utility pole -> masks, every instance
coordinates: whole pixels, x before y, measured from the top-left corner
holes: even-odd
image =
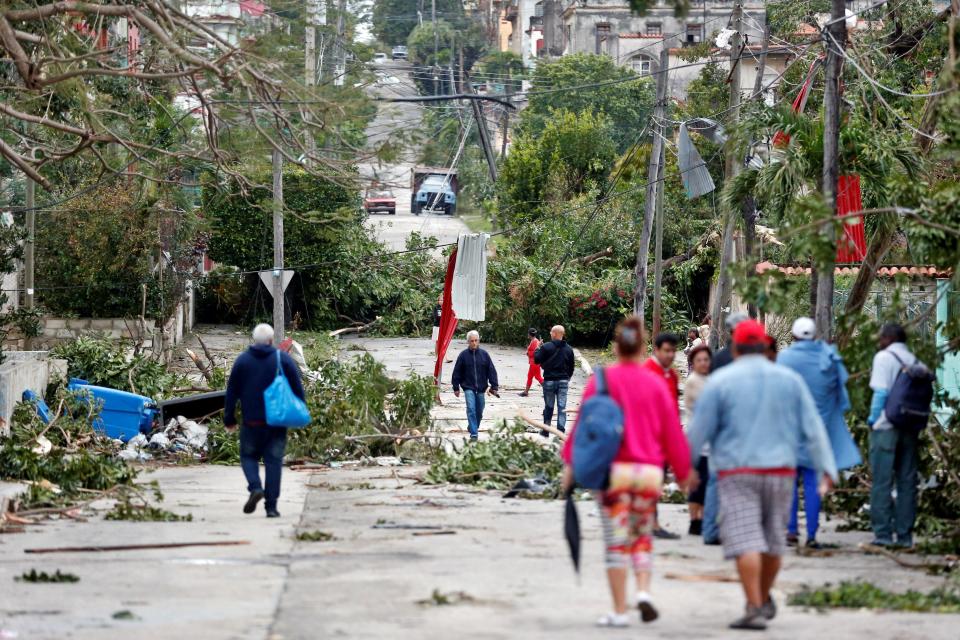
[[[305,32],[304,53],[305,57],[304,64],[304,84],[307,86],[314,86],[316,81],[316,23],[317,5],[319,0],[306,0],[306,19]]]
[[[842,64],[847,33],[845,17],[846,3],[842,0],[831,0],[831,20],[827,26],[824,41],[827,47],[827,56],[825,70],[823,166],[823,191],[830,217],[821,232],[830,248],[829,253],[818,265],[817,293],[815,315],[817,338],[830,341],[832,334],[833,316],[834,272],[836,249],[836,231],[834,225],[837,209],[837,195],[839,171],[840,87],[842,72]]]
[[[26,181],[25,207],[26,205],[25,220],[27,235],[24,244],[24,274],[25,304],[26,308],[33,308],[35,304],[34,296],[35,296],[34,286],[35,266],[35,182],[27,176]]]
[[[335,61],[336,66],[335,71],[334,82],[335,86],[343,86],[345,81],[346,67],[346,59],[347,49],[344,42],[346,25],[345,22],[346,0],[340,0],[338,7],[337,32],[337,43]]]
[[[731,285],[728,269],[733,257],[736,222],[737,215],[732,211],[727,211],[725,217],[717,286],[710,314],[712,327],[709,336],[710,347],[715,350],[722,345],[721,340],[726,341],[726,336],[722,334],[724,309],[729,301]],[[741,78],[740,58],[742,54],[742,24],[743,6],[741,0],[736,0],[733,11],[733,28],[735,32],[731,39],[730,66],[730,87],[729,102],[732,122],[736,123],[739,119],[741,96],[740,92]],[[727,181],[734,179],[739,172],[741,163],[736,153],[732,150],[727,154],[725,172]]]
[[[273,302],[273,320],[275,335],[275,344],[279,345],[284,340],[285,326],[285,313],[283,280],[284,260],[283,190],[283,178],[282,174],[283,158],[279,150],[274,149],[272,156],[273,182],[273,238],[274,250],[272,290]]]
[[[635,269],[634,314],[644,323],[650,238],[655,214],[659,180],[662,175],[664,152],[662,129],[667,92],[667,79],[669,63],[669,44],[664,40],[659,63],[656,86],[656,99],[653,118],[653,128],[655,132],[653,138],[652,149],[648,166],[648,183],[646,187],[645,210]]]
[[[746,267],[749,273],[755,270],[756,223],[758,216],[758,212],[755,199],[748,195],[743,204],[744,228],[744,246],[746,261]],[[763,100],[762,94],[765,66],[768,55],[771,33],[769,22],[765,16],[764,23],[764,33],[753,90],[749,100]],[[747,301],[748,313],[751,318],[755,318],[759,315],[756,303],[752,300]]]
[[[480,102],[479,100],[470,99],[473,114],[478,126],[478,132],[486,160],[491,181],[496,183],[498,176],[495,155],[491,143],[490,135]],[[474,94],[472,83],[468,74],[461,68],[466,91],[471,94]]]
[[[665,154],[661,151],[661,160],[658,177],[657,188],[655,234],[655,270],[652,323],[653,327],[652,336],[654,337],[660,333],[662,321],[661,314],[661,298],[663,263],[663,237],[664,215],[663,211],[664,177],[664,164],[663,159]]]

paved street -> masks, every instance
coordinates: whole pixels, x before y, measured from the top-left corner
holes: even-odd
[[[408,237],[414,232],[437,238],[440,244],[455,242],[460,233],[465,233],[470,230],[458,217],[424,213],[416,216],[411,214],[411,168],[417,164],[418,150],[417,142],[424,134],[422,127],[423,107],[415,103],[398,103],[380,102],[377,115],[368,128],[368,143],[372,145],[379,144],[390,135],[401,135],[406,142],[400,154],[400,161],[395,164],[365,164],[360,166],[361,174],[369,184],[376,182],[389,186],[397,199],[397,215],[377,214],[371,215],[367,221],[367,226],[375,230],[379,240],[393,250],[404,250]],[[397,81],[378,84],[370,90],[379,96],[385,98],[416,95],[408,64],[401,62],[392,62],[375,68]]]

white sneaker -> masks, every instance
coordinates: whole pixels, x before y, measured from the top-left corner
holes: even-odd
[[[626,614],[618,614],[614,612],[611,612],[599,618],[596,623],[598,627],[621,628],[629,627],[629,616]]]

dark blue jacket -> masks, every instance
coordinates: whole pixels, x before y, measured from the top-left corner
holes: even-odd
[[[562,339],[543,343],[534,354],[534,362],[542,366],[544,380],[569,380],[575,373],[575,356],[572,348]]]
[[[453,391],[459,391],[461,387],[475,391],[479,393],[484,393],[489,385],[492,389],[497,390],[499,385],[495,367],[488,353],[480,348],[471,351],[468,347],[460,353],[455,364],[452,376]]]
[[[264,391],[271,385],[277,374],[276,359],[277,349],[270,345],[257,345],[252,346],[238,357],[234,363],[228,381],[225,398],[224,425],[236,425],[235,409],[237,401],[240,400],[244,425],[265,425]],[[281,351],[281,366],[294,394],[305,400],[304,392],[298,367],[289,354]]]

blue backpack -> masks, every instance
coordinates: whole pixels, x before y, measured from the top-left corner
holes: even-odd
[[[893,351],[889,352],[897,359],[901,366],[900,370],[886,400],[884,410],[886,417],[895,427],[909,431],[921,431],[926,427],[930,416],[936,377],[925,365],[918,360],[913,365],[907,366]]]
[[[596,394],[584,402],[579,411],[579,421],[575,430],[572,451],[572,462],[574,478],[577,485],[587,489],[604,490],[608,485],[610,467],[621,446],[624,428],[624,417],[622,409],[608,394],[603,368],[598,368],[595,373]]]

